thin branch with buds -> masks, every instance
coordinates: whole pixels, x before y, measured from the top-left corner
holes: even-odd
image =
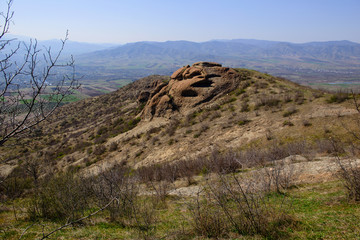
[[[68,31],[61,43],[60,51],[52,52],[51,48],[40,49],[36,40],[30,40],[29,44],[19,43],[16,48],[10,50],[10,43],[15,40],[2,40],[8,32],[14,14],[11,9],[13,0],[10,0],[7,4],[7,8],[6,12],[0,14],[3,23],[0,27],[0,122],[0,146],[12,138],[21,136],[46,119],[59,107],[66,97],[72,94],[72,92],[80,87],[75,76],[75,66],[73,57],[66,63],[60,63],[60,57],[68,40]],[[64,71],[71,71],[70,75],[64,74],[61,79],[55,80],[55,72],[61,69]],[[20,51],[24,51],[24,58],[20,63],[13,59],[20,54]],[[56,85],[50,89],[50,81],[57,81]]]

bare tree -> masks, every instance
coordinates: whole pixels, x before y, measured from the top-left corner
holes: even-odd
[[[5,39],[14,15],[12,8],[13,0],[7,1],[7,8],[5,12],[0,13],[0,115],[0,146],[10,139],[28,133],[32,128],[46,119],[59,107],[66,97],[73,93],[75,89],[79,88],[79,84],[75,77],[75,67],[73,57],[67,63],[60,63],[60,57],[63,50],[68,39],[68,33],[66,33],[65,39],[61,41],[61,49],[55,52],[49,47],[39,48],[37,40],[30,40],[30,43],[16,43],[15,39]],[[19,55],[23,55],[22,60],[19,61]],[[63,73],[60,77],[58,73]]]

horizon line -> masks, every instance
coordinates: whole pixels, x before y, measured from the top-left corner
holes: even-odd
[[[300,42],[287,41],[279,40],[268,40],[264,39],[248,38],[239,38],[225,39],[227,38],[221,39],[213,39],[202,41],[196,41],[183,39],[173,40],[153,41],[155,40],[144,40],[129,42],[122,43],[118,42],[89,42],[85,41],[71,40],[71,38],[68,39],[69,42],[78,43],[88,44],[101,45],[107,45],[105,44],[114,45],[122,45],[145,42],[146,43],[155,43],[178,42],[182,42],[201,43],[212,42],[216,41],[221,42],[241,40],[251,41],[255,41],[274,42],[281,43],[302,44],[315,43],[338,42],[349,42],[353,43],[360,44],[360,42],[345,39],[339,40],[325,40],[321,41],[317,40],[312,41]],[[33,39],[40,41],[56,41],[62,39],[60,38],[56,38],[42,39],[34,38],[29,36],[13,34],[9,33],[8,36],[12,36],[16,39],[21,38],[19,39],[27,38],[27,40],[35,40]]]

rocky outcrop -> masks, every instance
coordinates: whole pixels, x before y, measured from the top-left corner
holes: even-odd
[[[239,73],[233,69],[221,66],[221,64],[209,62],[199,62],[194,64],[190,67],[189,65],[179,69],[172,74],[171,79],[168,84],[163,83],[158,85],[154,91],[148,94],[142,93],[139,97],[139,101],[143,101],[147,98],[149,98],[141,114],[143,119],[151,119],[154,117],[164,117],[169,116],[175,111],[184,112],[201,104],[209,102],[232,91],[237,88],[242,79]]]

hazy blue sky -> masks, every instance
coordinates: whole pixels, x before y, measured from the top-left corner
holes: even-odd
[[[15,11],[14,24],[11,28],[11,34],[25,35],[42,40],[47,39],[61,38],[68,28],[70,35],[70,40],[76,41],[93,42],[121,43],[139,41],[157,41],[176,40],[205,41],[213,39],[226,39],[245,38],[299,42],[339,40],[348,40],[360,42],[360,0],[221,0],[94,0],[14,0],[13,9]],[[5,0],[1,0],[0,8],[4,9]]]

